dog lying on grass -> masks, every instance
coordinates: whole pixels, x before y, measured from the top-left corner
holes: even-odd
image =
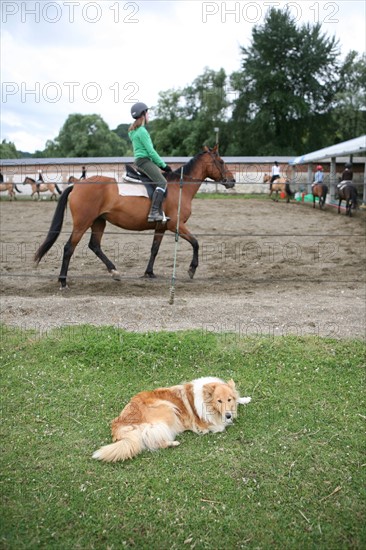
[[[122,411],[119,416],[112,421],[112,436],[114,443],[105,446],[93,453],[93,458],[108,462],[131,459],[144,450],[153,450],[178,446],[179,442],[174,440],[177,435],[188,430],[198,434],[205,434],[209,432],[223,432],[228,425],[232,424],[237,414],[237,404],[246,404],[251,401],[251,397],[240,397],[233,380],[226,382],[216,377],[203,377],[184,384],[166,388],[160,388],[150,391],[144,391],[134,396]]]

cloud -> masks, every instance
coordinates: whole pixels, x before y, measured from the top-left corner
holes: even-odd
[[[159,91],[187,86],[208,67],[217,71],[223,67],[228,75],[239,69],[241,60],[240,47],[250,43],[253,26],[261,24],[269,6],[281,7],[287,5],[300,22],[321,23],[323,32],[340,38],[343,56],[351,49],[364,52],[365,33],[364,24],[365,4],[357,1],[317,2],[303,0],[296,2],[202,2],[195,0],[127,2],[114,0],[93,1],[85,0],[72,1],[60,0],[41,2],[3,0],[1,4],[2,30],[1,45],[2,85],[2,113],[9,113],[8,122],[2,126],[3,138],[16,142],[18,148],[32,151],[43,146],[40,141],[54,138],[70,113],[99,113],[111,128],[130,120],[130,106],[136,101],[143,101],[151,105],[157,104]],[[20,137],[18,125],[10,120],[23,122],[22,146],[17,141]]]

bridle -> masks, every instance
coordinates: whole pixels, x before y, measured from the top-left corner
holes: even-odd
[[[218,160],[215,153],[214,153],[210,150],[204,151],[209,154],[213,162],[213,163],[219,171],[221,176],[221,180],[219,180],[223,183],[227,183],[228,181],[226,175],[225,177],[224,169],[224,165],[221,165],[221,164]]]

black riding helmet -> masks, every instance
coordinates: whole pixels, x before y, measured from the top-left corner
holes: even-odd
[[[147,105],[146,104],[142,102],[138,102],[131,107],[131,114],[134,119],[138,119],[141,116],[149,109]]]
[[[352,164],[350,163],[346,163],[345,166],[345,168],[351,169],[352,168]]]

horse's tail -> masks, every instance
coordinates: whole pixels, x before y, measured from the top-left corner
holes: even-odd
[[[55,184],[55,187],[57,191],[61,196],[62,192],[58,186],[56,182]]]
[[[21,194],[22,192],[22,191],[18,189],[16,184],[14,182],[13,187],[17,192]]]
[[[285,188],[287,195],[292,196],[295,194],[291,191],[289,182],[286,182],[285,187]]]
[[[322,188],[322,198],[324,198],[324,200],[325,200],[328,193],[328,187],[327,185],[323,185]]]
[[[49,231],[45,240],[38,249],[34,257],[35,262],[38,264],[44,255],[46,254],[56,241],[60,234],[63,225],[64,215],[69,195],[73,189],[73,186],[69,186],[62,194],[58,202],[51,224]]]

